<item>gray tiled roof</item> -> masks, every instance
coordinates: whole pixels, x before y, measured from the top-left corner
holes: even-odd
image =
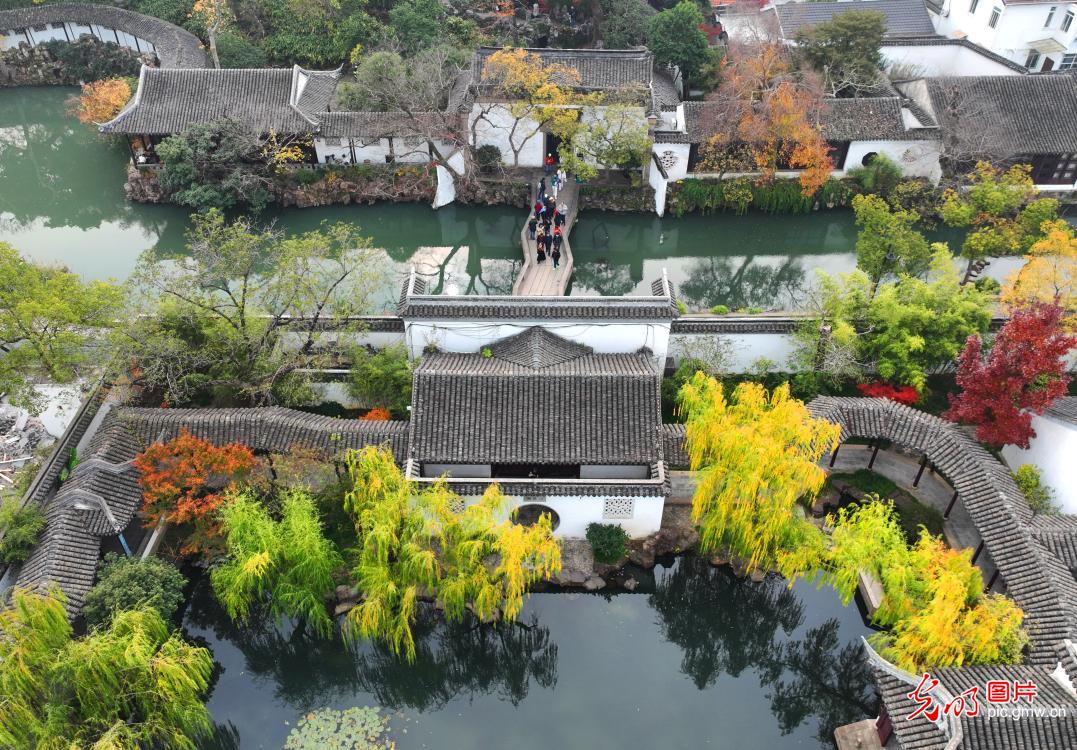
[[[649,351],[632,354],[594,354],[590,348],[565,340],[537,326],[490,347],[490,354],[433,353],[424,356],[414,373],[411,432],[411,457],[420,462],[441,463],[622,464],[650,464],[660,460],[660,375]]]
[[[1057,399],[1051,406],[1046,409],[1044,413],[1059,420],[1067,422],[1071,424],[1077,425],[1077,397],[1069,396],[1065,396]]]
[[[604,90],[635,86],[650,88],[653,71],[653,57],[649,50],[643,48],[627,50],[571,49],[529,48],[527,52],[540,57],[544,65],[558,64],[572,67],[580,73],[580,88],[595,90]],[[488,57],[499,51],[499,47],[480,47],[475,51],[472,61],[471,80],[481,86],[483,67]]]
[[[934,123],[923,113],[928,129],[906,129],[902,116],[902,108],[912,104],[897,96],[865,96],[854,98],[830,98],[825,100],[824,107],[818,114],[818,121],[823,137],[832,141],[881,140],[916,140],[937,138],[937,132],[929,127]],[[708,102],[684,102],[686,134],[663,133],[660,142],[678,142],[701,143],[708,138],[706,115]]]
[[[901,750],[1060,750],[1077,747],[1077,699],[1051,676],[1053,665],[1014,665],[953,667],[933,669],[929,673],[940,683],[930,695],[941,704],[973,687],[977,688],[978,716],[946,717],[939,726],[922,717],[907,719],[918,706],[907,696],[920,682],[920,675],[912,675],[889,664],[869,647],[865,647],[880,695]],[[1042,717],[1026,716],[1018,719],[991,717],[987,716],[986,685],[990,681],[1032,683],[1037,687],[1034,707],[1060,715]],[[1027,708],[1029,703],[1023,700],[992,705],[991,708]]]
[[[416,116],[409,116],[399,112],[370,112],[338,111],[325,113],[319,116],[321,124],[321,135],[329,137],[343,137],[376,139],[390,137],[426,136],[432,134],[437,127],[443,127],[448,120],[442,113],[430,113],[427,117],[422,113]],[[430,126],[421,128],[416,127],[420,122]]]
[[[367,445],[388,444],[401,463],[406,454],[407,423],[335,419],[277,407],[256,409],[163,409],[117,408],[110,411],[90,440],[78,466],[53,497],[44,503],[47,525],[41,539],[18,574],[17,585],[43,591],[56,584],[66,596],[69,614],[76,615],[93,580],[102,537],[113,532],[102,512],[77,510],[72,504],[95,495],[105,500],[121,525],[128,525],[141,503],[137,472],[130,461],[152,442],[171,439],[184,429],[217,445],[235,442],[246,444],[257,453],[286,451],[297,445],[320,449],[330,454]]]
[[[225,119],[237,120],[258,135],[273,130],[287,134],[319,131],[319,117],[327,110],[340,71],[306,71],[296,66],[290,69],[214,69],[166,70],[143,67],[135,97],[117,117],[101,126],[102,132],[163,135],[181,132],[191,125]],[[305,77],[307,85],[298,93],[299,84]]]
[[[663,454],[666,465],[672,468],[685,469],[689,468],[690,462],[685,443],[686,430],[684,424],[676,423],[662,424]]]
[[[863,0],[857,1],[837,0],[826,2],[790,2],[775,7],[783,37],[791,39],[801,30],[832,20],[836,16],[851,11],[878,11],[886,17],[886,37],[936,35],[935,29],[923,0]]]
[[[84,25],[95,24],[127,32],[153,44],[161,66],[167,68],[203,68],[208,66],[208,60],[200,40],[188,31],[163,20],[120,8],[103,5],[79,4],[44,4],[10,10],[0,11],[0,29],[13,29],[49,23],[68,22]]]
[[[948,77],[925,78],[934,116],[941,128],[972,128],[977,126],[977,118],[986,118],[983,127],[993,131],[1018,154],[1055,154],[1077,152],[1077,76],[1066,74],[1051,75]],[[954,102],[977,102],[972,112],[967,107],[955,114],[950,112]]]
[[[1034,517],[1029,523],[1028,528],[1033,537],[1072,571],[1077,569],[1077,516],[1071,515],[1051,515],[1041,514]]]
[[[642,319],[671,320],[677,316],[672,287],[662,279],[652,284],[652,290],[661,289],[652,296],[593,297],[589,296],[539,297],[496,295],[465,295],[459,296],[426,294],[425,282],[412,272],[403,284],[398,304],[398,312],[402,318],[421,320],[466,319],[532,321],[559,319],[589,320],[596,319]]]
[[[853,437],[882,437],[902,446],[922,452],[958,492],[959,497],[982,538],[987,552],[997,567],[1010,595],[1025,613],[1030,639],[1030,663],[1053,664],[1057,646],[1063,639],[1077,636],[1077,587],[1059,560],[1034,539],[1027,526],[1034,516],[1021,492],[1004,466],[963,431],[951,422],[884,399],[818,397],[807,406],[814,415],[841,425],[843,441]]]

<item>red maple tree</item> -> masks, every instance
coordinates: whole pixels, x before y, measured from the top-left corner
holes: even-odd
[[[895,386],[883,381],[876,381],[871,383],[857,384],[857,388],[865,397],[886,398],[905,405],[914,405],[919,399],[919,393],[913,386]]]
[[[1031,425],[1032,415],[1041,413],[1066,391],[1070,378],[1066,375],[1064,357],[1077,343],[1077,337],[1065,333],[1061,328],[1062,310],[1058,305],[1036,304],[1016,311],[996,336],[989,352],[984,356],[982,343],[978,335],[970,336],[958,361],[957,382],[962,390],[958,395],[949,395],[951,406],[944,417],[976,426],[976,439],[993,446],[1011,444],[1028,449],[1030,439],[1036,435]]]
[[[177,437],[167,442],[153,444],[135,458],[134,463],[140,474],[139,483],[143,493],[143,518],[147,526],[156,525],[162,517],[171,524],[191,524],[193,528],[182,550],[185,554],[204,551],[219,531],[215,513],[223,501],[227,490],[248,473],[257,464],[249,447],[236,443],[219,447],[193,435],[185,427]]]

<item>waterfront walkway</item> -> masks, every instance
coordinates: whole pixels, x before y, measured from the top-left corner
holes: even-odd
[[[527,223],[533,213],[534,199],[530,201],[527,218],[521,231],[521,243],[524,260],[520,273],[513,287],[513,295],[524,296],[565,296],[573,268],[573,258],[569,236],[576,220],[578,209],[579,186],[571,176],[560,190],[555,202],[559,205],[563,203],[567,206],[566,221],[562,229],[562,255],[559,267],[555,269],[552,261],[549,257],[541,264],[536,261],[537,252],[536,241],[529,238]]]

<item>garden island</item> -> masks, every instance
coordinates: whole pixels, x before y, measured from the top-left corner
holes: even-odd
[[[114,5],[0,1],[0,743],[3,748],[257,748],[696,747],[942,750],[1077,749],[1077,389],[1077,244],[1070,216],[1077,188],[1077,50],[1072,11],[1027,0],[977,11],[914,0],[790,3],[617,0],[254,0],[132,0]]]

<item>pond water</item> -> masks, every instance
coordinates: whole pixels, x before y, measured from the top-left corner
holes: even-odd
[[[634,570],[642,585],[632,594],[539,593],[530,597],[519,624],[480,628],[473,624],[447,625],[436,615],[424,616],[417,628],[418,658],[410,666],[369,642],[348,648],[339,641],[320,641],[288,627],[253,625],[239,629],[229,623],[203,580],[197,584],[183,623],[188,635],[206,640],[221,668],[208,702],[219,732],[208,748],[280,748],[299,717],[321,707],[382,706],[389,714],[397,749],[471,750],[476,748],[624,750],[628,748],[725,748],[767,750],[831,748],[834,727],[874,715],[875,702],[859,651],[859,638],[868,632],[854,603],[843,608],[834,590],[800,582],[791,589],[776,575],[756,584],[694,557],[682,557],[649,573]]]
[[[106,140],[65,114],[65,102],[77,89],[48,87],[0,90],[0,238],[34,259],[59,262],[88,277],[124,279],[145,249],[163,256],[182,252],[188,213],[184,208],[127,203],[122,190],[128,156],[125,145]],[[797,308],[818,270],[849,271],[854,265],[855,228],[851,212],[838,210],[804,216],[732,215],[669,217],[584,211],[572,235],[576,264],[571,294],[649,293],[649,284],[665,268],[689,306]],[[391,306],[403,276],[412,265],[430,280],[430,289],[448,293],[509,293],[521,260],[518,239],[523,216],[512,207],[448,206],[437,211],[419,203],[274,210],[264,217],[287,231],[308,231],[324,221],[356,223],[383,252],[387,280],[381,305]],[[994,262],[990,272],[1003,275],[1011,265]]]

